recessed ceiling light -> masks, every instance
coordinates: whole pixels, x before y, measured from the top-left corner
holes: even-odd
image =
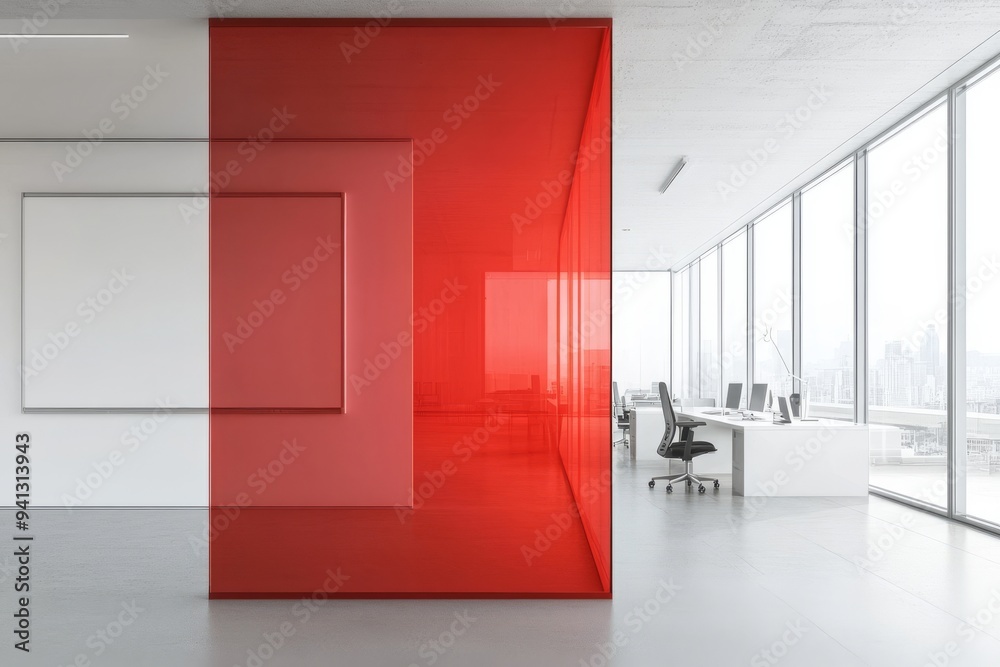
[[[659,190],[660,195],[664,194],[679,174],[686,164],[686,157],[682,157],[675,166]]]
[[[129,38],[129,34],[28,34],[0,34],[0,38],[7,39],[124,39]]]

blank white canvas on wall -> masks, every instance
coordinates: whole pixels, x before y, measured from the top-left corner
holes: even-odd
[[[167,404],[174,408],[208,408],[209,265],[207,207],[194,208],[192,195],[104,195],[68,196],[26,195],[23,199],[23,340],[22,367],[23,407],[27,409],[152,409]]]

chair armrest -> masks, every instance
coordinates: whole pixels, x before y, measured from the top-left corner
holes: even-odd
[[[680,431],[680,439],[684,445],[683,456],[684,460],[690,460],[693,441],[693,429],[700,426],[707,426],[706,422],[700,421],[686,420],[684,421],[678,421],[676,425]]]

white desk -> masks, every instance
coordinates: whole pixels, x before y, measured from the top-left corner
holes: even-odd
[[[695,429],[695,439],[712,442],[720,452],[697,457],[694,463],[694,473],[732,472],[733,494],[746,496],[866,496],[868,492],[869,452],[869,430],[867,426],[831,420],[776,425],[770,421],[750,421],[735,417],[704,414],[705,408],[684,408],[677,412],[678,419],[702,421],[707,425]],[[651,450],[654,458],[664,460],[654,452],[663,432],[662,410],[659,411],[659,433],[651,445],[647,433],[652,427],[640,428],[644,424],[653,422],[652,416],[643,412],[649,409],[636,408],[636,431],[633,448],[644,459],[645,450]],[[713,460],[725,459],[732,466],[724,472]]]
[[[670,461],[668,469],[670,473],[683,473],[683,463],[678,460],[669,460],[659,456],[656,450],[665,432],[665,423],[661,405],[647,406],[637,405],[631,409],[633,416],[630,421],[630,455],[633,460],[655,461],[663,463]],[[722,428],[707,422],[707,426],[698,428],[695,432],[696,440],[712,442],[719,452],[698,457],[694,470],[705,473],[730,474],[732,470],[732,437],[730,428]]]

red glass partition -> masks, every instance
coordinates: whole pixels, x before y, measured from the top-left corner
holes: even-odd
[[[357,21],[223,21],[211,25],[212,243],[240,244],[247,214],[227,207],[229,196],[252,193],[343,193],[343,410],[230,410],[213,389],[233,384],[231,365],[213,363],[210,592],[213,597],[297,597],[317,591],[341,597],[610,597],[610,460],[610,21],[419,22],[394,22],[357,45]],[[216,344],[215,318],[230,317],[250,295],[215,290],[222,267],[213,265],[213,355],[228,352]],[[335,368],[304,368],[302,386],[280,394],[281,405],[321,403],[311,378],[337,377]],[[316,213],[290,208],[266,215],[293,231],[317,223]],[[266,372],[243,382],[267,384]],[[311,343],[294,352],[314,355]]]

